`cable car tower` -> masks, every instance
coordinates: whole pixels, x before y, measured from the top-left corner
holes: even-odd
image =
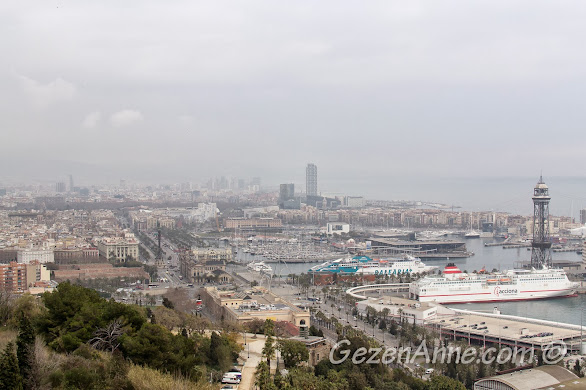
[[[531,267],[538,269],[544,266],[552,267],[551,252],[551,242],[549,234],[549,203],[551,199],[548,192],[548,186],[543,182],[542,175],[534,188],[533,201],[534,205],[533,228],[533,235],[531,257]]]

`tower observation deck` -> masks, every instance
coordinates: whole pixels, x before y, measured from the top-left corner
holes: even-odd
[[[551,199],[548,192],[548,186],[543,182],[542,175],[534,188],[533,201],[534,205],[533,228],[533,235],[531,257],[531,266],[535,268],[540,268],[543,266],[551,266],[551,242],[549,234],[549,203]]]

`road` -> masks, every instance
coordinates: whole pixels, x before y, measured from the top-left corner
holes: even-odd
[[[350,325],[355,329],[361,331],[366,335],[373,338],[381,344],[385,348],[399,348],[399,340],[393,335],[378,328],[378,326],[373,326],[351,315],[352,308],[344,303],[336,303],[332,309],[332,301],[324,303],[315,303],[311,306],[321,311],[328,317],[334,317],[343,325]],[[419,362],[407,362],[401,366],[405,368],[413,375],[418,371],[418,366],[420,363],[424,370],[428,367],[423,360]],[[319,326],[324,333],[324,336],[331,340],[337,341],[337,334],[332,330],[328,329],[323,326]],[[312,323],[318,325],[318,320],[312,315]],[[424,380],[429,379],[429,375],[423,375]],[[417,349],[413,348],[412,353]]]
[[[238,386],[238,390],[249,390],[254,388],[255,375],[258,364],[262,361],[262,350],[265,344],[265,335],[255,335],[248,333],[246,336],[246,344],[240,354],[241,359],[243,359],[245,363],[242,369],[242,376],[240,384]],[[273,359],[271,362],[271,368],[276,368],[276,361]]]

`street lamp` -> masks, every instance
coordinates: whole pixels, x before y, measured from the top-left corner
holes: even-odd
[[[580,343],[578,347],[579,348],[578,350],[581,356],[582,354],[582,345],[584,334],[584,328],[582,324],[583,321],[582,320],[584,317],[584,309],[582,306],[580,309]]]

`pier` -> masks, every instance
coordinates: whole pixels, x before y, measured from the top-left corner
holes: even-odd
[[[522,243],[524,244],[518,243],[520,244],[511,244],[503,245],[503,249],[510,249],[527,248],[531,248],[531,244],[529,243]]]
[[[427,252],[415,252],[409,253],[412,255],[421,259],[433,260],[436,259],[444,259],[448,260],[452,258],[466,258],[470,257],[474,255],[474,253],[465,251],[463,252],[456,251],[456,252],[443,253]]]
[[[554,252],[576,252],[581,248],[575,247],[566,247],[564,248],[555,248],[551,250]]]

